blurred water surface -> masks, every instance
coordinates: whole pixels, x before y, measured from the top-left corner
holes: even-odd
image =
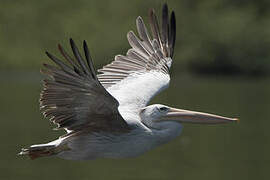
[[[232,117],[240,117],[240,123],[217,126],[185,125],[182,135],[170,143],[155,149],[137,158],[116,160],[110,159],[102,159],[80,162],[63,160],[56,158],[42,158],[33,161],[16,155],[21,147],[36,143],[43,143],[54,139],[64,132],[52,131],[53,125],[43,118],[39,111],[39,104],[38,100],[41,87],[41,75],[37,72],[28,72],[6,73],[2,72],[0,78],[0,87],[1,129],[0,133],[1,141],[1,148],[0,179],[24,180],[35,180],[62,179],[69,180],[78,179],[82,180],[93,179],[127,180],[144,179],[157,179],[222,180],[235,179],[239,180],[256,179],[267,179],[269,173],[270,161],[269,127],[270,123],[270,79],[254,79],[189,76],[173,73],[170,87],[154,99],[151,103],[163,103],[181,108],[215,113]]]

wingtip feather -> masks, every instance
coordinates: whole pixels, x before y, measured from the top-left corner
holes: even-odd
[[[168,12],[168,7],[167,3],[164,3],[162,10],[164,12]]]

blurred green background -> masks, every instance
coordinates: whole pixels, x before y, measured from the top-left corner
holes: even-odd
[[[106,179],[115,180],[128,179],[132,180],[139,179],[151,180],[157,179],[222,180],[235,179],[239,180],[258,179],[269,179],[270,157],[270,137],[268,129],[270,125],[270,81],[269,77],[270,67],[270,2],[266,0],[257,1],[253,0],[167,0],[169,8],[175,10],[177,22],[177,36],[171,84],[170,88],[155,98],[151,103],[161,103],[175,106],[181,108],[214,113],[234,117],[240,117],[241,122],[237,124],[215,126],[185,125],[182,135],[170,143],[153,150],[137,158],[117,160],[103,159],[81,162],[63,160],[56,158],[44,158],[33,161],[16,155],[22,147],[37,143],[43,143],[54,139],[64,132],[52,131],[53,125],[43,118],[39,111],[39,104],[38,100],[43,76],[38,73],[42,63],[49,61],[44,52],[47,50],[52,53],[58,55],[57,46],[59,42],[68,50],[68,40],[71,36],[79,45],[83,39],[87,40],[95,64],[98,69],[111,61],[116,54],[125,54],[129,47],[125,34],[130,30],[135,30],[135,18],[140,15],[147,21],[148,12],[149,8],[154,8],[159,15],[164,1],[152,0],[129,1],[125,0],[109,1],[94,1],[88,0],[66,1],[38,1],[0,0],[0,106],[1,120],[0,179],[23,180],[45,179],[78,179],[82,180],[93,179]]]

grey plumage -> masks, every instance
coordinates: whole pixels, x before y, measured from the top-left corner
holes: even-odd
[[[146,28],[142,18],[139,16],[136,20],[137,31],[138,31],[140,37],[143,41],[143,44],[144,42],[146,48],[151,52],[154,52],[151,42],[147,28]]]
[[[101,74],[97,75],[102,85],[106,88],[116,84],[127,77],[131,76],[135,73],[139,73],[153,70],[157,70],[167,74],[169,73],[169,68],[173,54],[173,50],[175,41],[175,28],[176,28],[174,11],[172,12],[170,22],[169,21],[168,6],[164,4],[162,12],[162,21],[161,32],[159,26],[157,17],[153,9],[150,12],[150,18],[149,16],[151,30],[153,38],[153,40],[151,40],[147,29],[142,18],[139,16],[136,20],[136,24],[138,32],[140,39],[135,35],[133,31],[128,32],[127,37],[129,43],[132,48],[133,49],[129,49],[126,56],[120,55],[115,56],[115,60],[111,63],[98,70]],[[119,78],[112,78],[117,77]]]
[[[54,123],[58,125],[58,128],[65,128],[72,131],[71,133],[83,131],[95,131],[126,132],[130,129],[127,124],[120,115],[117,109],[119,105],[116,99],[109,94],[99,82],[94,71],[93,65],[85,40],[84,43],[84,51],[87,62],[87,64],[79,52],[77,47],[72,39],[69,40],[75,57],[75,61],[65,52],[61,45],[59,45],[59,50],[71,66],[68,65],[46,51],[47,56],[54,61],[58,65],[55,66],[44,64],[45,69],[42,70],[43,73],[49,75],[52,79],[44,79],[44,88],[41,94],[40,102],[40,106],[44,116],[49,118]]]

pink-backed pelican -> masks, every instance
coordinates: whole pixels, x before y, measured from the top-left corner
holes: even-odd
[[[182,128],[182,123],[216,124],[234,122],[238,120],[234,118],[229,118],[211,114],[173,108],[168,106],[159,104],[147,105],[150,100],[157,94],[169,86],[170,79],[169,70],[172,63],[176,34],[176,25],[174,12],[169,15],[166,3],[162,10],[162,22],[160,27],[154,10],[150,10],[150,25],[152,36],[151,39],[142,17],[137,17],[136,22],[139,38],[131,30],[126,36],[131,47],[125,55],[116,55],[114,61],[98,70],[99,74],[95,73],[92,61],[86,42],[83,42],[84,58],[80,53],[72,38],[70,42],[74,57],[70,56],[60,45],[58,47],[66,62],[59,59],[47,52],[46,53],[56,66],[45,64],[42,72],[51,77],[44,80],[44,87],[40,99],[40,107],[44,116],[57,125],[57,129],[64,128],[67,133],[56,140],[45,144],[32,145],[28,148],[23,148],[19,155],[29,155],[31,159],[46,156],[56,156],[71,160],[88,160],[98,158],[118,158],[135,157],[162,144],[166,143],[180,135]]]

